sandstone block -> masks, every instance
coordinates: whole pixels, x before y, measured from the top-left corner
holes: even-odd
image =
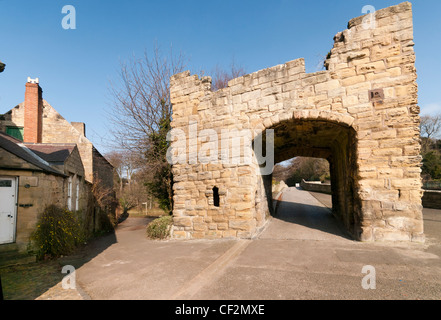
[[[331,80],[326,82],[318,84],[315,85],[315,89],[316,93],[318,93],[322,91],[329,91],[334,90],[340,87],[340,81],[338,80]]]
[[[175,217],[174,216],[173,221],[174,226],[181,227],[188,227],[192,226],[192,222],[190,217]]]
[[[386,67],[384,61],[380,60],[380,61],[373,62],[365,64],[359,65],[356,68],[357,74],[365,74],[370,72],[374,72],[377,73],[386,69]]]
[[[358,75],[356,76],[350,77],[345,79],[341,81],[342,85],[343,86],[345,87],[357,84],[364,82],[365,82],[365,78],[366,79],[364,75]]]
[[[232,219],[231,219],[229,221],[229,228],[236,230],[245,231],[252,231],[255,227],[256,222],[253,220]]]

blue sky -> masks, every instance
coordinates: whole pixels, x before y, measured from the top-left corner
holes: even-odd
[[[317,71],[321,60],[333,46],[333,38],[336,33],[345,30],[350,19],[362,15],[362,6],[371,5],[378,9],[397,4],[402,1],[375,0],[305,1],[283,0],[264,1],[254,0],[204,0],[156,1],[50,0],[31,1],[0,0],[0,60],[8,65],[0,77],[0,115],[24,100],[24,87],[27,77],[39,78],[44,97],[67,121],[86,122],[87,135],[102,152],[108,151],[105,141],[108,136],[108,120],[104,115],[109,106],[109,80],[116,80],[120,61],[127,61],[133,54],[140,57],[145,51],[151,52],[156,42],[166,54],[172,45],[175,52],[182,52],[189,60],[187,69],[195,73],[205,70],[207,75],[218,65],[228,68],[233,59],[250,73],[298,58],[305,57],[307,72]],[[414,34],[416,46],[419,93],[419,103],[423,113],[433,113],[441,111],[441,94],[439,76],[441,72],[439,57],[441,50],[441,21],[438,16],[441,11],[441,0],[413,0]],[[64,16],[61,9],[66,5],[73,5],[76,10],[76,30],[63,30],[61,23]]]

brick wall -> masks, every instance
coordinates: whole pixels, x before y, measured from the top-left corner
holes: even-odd
[[[38,143],[42,142],[42,119],[43,111],[42,90],[38,84],[39,83],[32,83],[28,82],[26,85],[24,107],[26,111],[24,114],[24,142],[33,143]]]

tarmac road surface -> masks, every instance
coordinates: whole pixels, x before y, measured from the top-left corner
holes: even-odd
[[[372,299],[376,300],[431,299],[441,300],[441,211],[424,209],[424,215],[427,239],[425,244],[360,243],[350,239],[329,211],[329,196],[317,195],[291,187],[285,191],[277,215],[270,220],[265,229],[255,240],[224,240],[154,241],[146,238],[144,229],[149,219],[129,218],[118,227],[114,235],[109,235],[93,243],[79,260],[70,262],[75,266],[77,290],[70,290],[70,297],[59,284],[38,298],[40,299],[158,300],[184,299],[273,300],[311,300],[321,299],[344,300]]]

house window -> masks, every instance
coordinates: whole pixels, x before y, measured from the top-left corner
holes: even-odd
[[[8,180],[10,179],[6,180],[0,180],[0,188],[3,187],[12,187],[12,180]]]
[[[21,141],[23,141],[23,127],[6,126],[6,134],[7,134]]]
[[[75,206],[75,210],[79,210],[79,200],[80,194],[79,196],[80,191],[79,180],[81,178],[77,177],[76,186],[76,195]]]
[[[72,210],[72,177],[69,177],[68,180],[68,185],[67,204],[68,210]]]

